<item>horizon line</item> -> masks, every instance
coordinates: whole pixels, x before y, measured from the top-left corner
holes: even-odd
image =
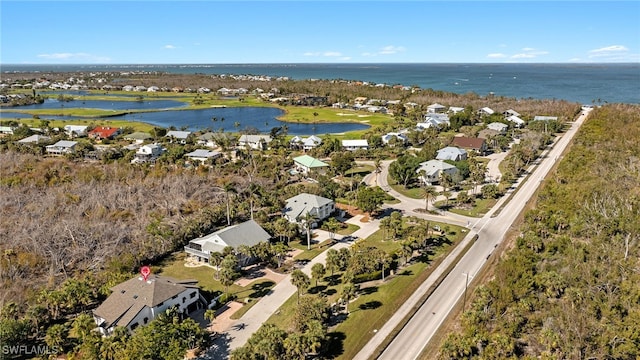
[[[244,62],[232,63],[234,62],[208,63],[192,63],[186,62],[182,63],[178,62],[162,63],[138,63],[134,62],[128,63],[125,62],[121,63],[0,63],[0,67],[3,66],[76,66],[80,65],[85,66],[111,66],[134,65],[140,66],[165,65],[200,66],[205,65],[209,66],[222,65],[346,65],[350,64],[357,65],[364,64],[387,65],[436,64],[463,64],[486,65],[522,65],[569,64],[586,65],[619,64],[640,65],[640,61],[636,62],[631,61],[623,62],[588,62],[583,62],[258,62],[252,63]]]

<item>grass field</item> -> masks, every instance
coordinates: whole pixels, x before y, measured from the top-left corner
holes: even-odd
[[[344,321],[329,329],[331,356],[340,359],[352,359],[362,347],[375,333],[397,310],[428,276],[438,263],[463,239],[466,233],[462,232],[463,228],[447,225],[450,230],[448,237],[451,244],[444,243],[435,249],[427,261],[419,259],[400,269],[396,275],[388,277],[386,281],[377,280],[366,284],[360,291],[358,297],[349,304],[349,314]],[[290,329],[298,300],[298,295],[294,293],[267,322],[275,324],[284,329]],[[343,284],[338,281],[333,284],[329,282],[331,277],[328,273],[317,288],[313,280],[308,293],[319,293],[326,298],[328,304],[334,303],[339,299]],[[375,246],[388,252],[392,252],[400,248],[400,241],[385,240],[381,230],[362,241],[363,246]],[[446,226],[439,223],[429,223],[433,225]],[[335,278],[339,278],[342,273],[336,273]]]

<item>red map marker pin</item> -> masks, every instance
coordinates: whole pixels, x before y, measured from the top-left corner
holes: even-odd
[[[149,266],[142,266],[140,270],[140,272],[143,277],[144,281],[147,281],[148,276],[151,274],[151,270]]]

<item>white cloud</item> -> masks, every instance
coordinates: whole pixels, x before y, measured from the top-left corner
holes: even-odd
[[[614,60],[623,58],[627,55],[629,50],[627,47],[620,45],[613,45],[609,46],[591,50],[590,49],[588,57],[592,59],[595,58],[606,58],[610,60]]]
[[[165,45],[164,48],[167,49],[176,49],[177,47],[173,45],[169,44],[167,45]]]
[[[510,57],[513,59],[522,59],[531,58],[535,58],[535,55],[531,54],[523,53],[518,53],[520,54],[515,54]]]
[[[507,55],[502,53],[492,53],[487,55],[488,58],[493,58],[495,59],[499,58],[503,58],[507,57]]]
[[[326,51],[324,52],[307,52],[303,53],[303,56],[316,57],[343,57],[343,54],[339,52],[335,51]]]
[[[532,59],[542,55],[546,55],[550,53],[548,51],[540,50],[533,48],[532,48],[527,47],[522,49],[523,52],[516,54],[513,55],[509,58],[514,59]]]
[[[43,59],[61,61],[84,62],[105,63],[110,62],[111,59],[107,57],[89,54],[87,53],[52,53],[48,54],[38,54],[37,57]]]
[[[589,53],[594,54],[609,54],[613,52],[625,52],[629,50],[625,46],[619,45],[613,45],[611,46],[605,47],[592,50],[589,51]]]
[[[394,54],[405,51],[405,48],[401,46],[396,46],[390,45],[382,48],[378,53],[378,54],[383,55],[387,55]]]

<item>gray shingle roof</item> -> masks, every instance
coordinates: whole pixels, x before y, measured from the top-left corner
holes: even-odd
[[[192,243],[196,243],[201,245],[203,251],[208,252],[221,252],[227,246],[231,246],[235,249],[242,245],[253,246],[261,242],[268,241],[271,237],[255,220],[250,220],[243,223],[230,226],[196,239],[189,241]]]
[[[289,218],[294,219],[304,215],[314,208],[319,208],[334,201],[320,196],[306,193],[302,193],[286,200],[287,203],[284,212]]]
[[[125,326],[146,306],[151,308],[177,295],[190,288],[197,288],[196,280],[179,280],[165,276],[151,275],[145,282],[141,276],[126,281],[111,288],[112,293],[99,307],[94,310],[94,314],[104,319],[109,327],[118,325]]]

